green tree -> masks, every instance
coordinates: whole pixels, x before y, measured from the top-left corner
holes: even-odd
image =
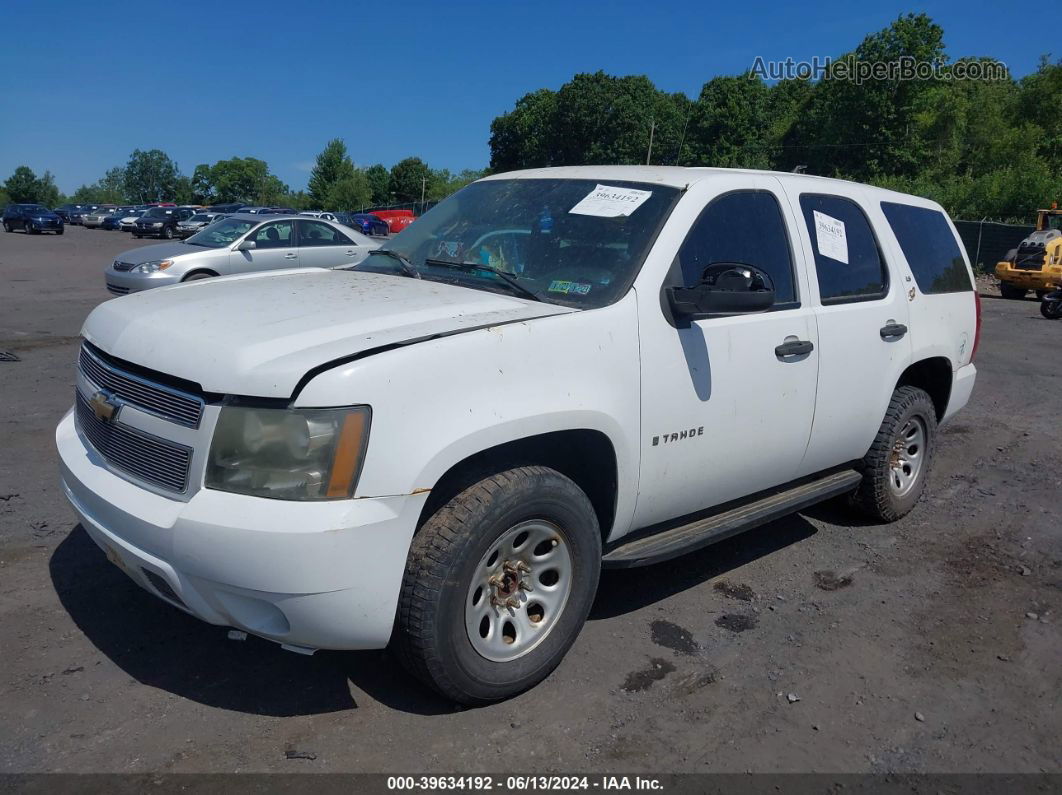
[[[329,141],[322,152],[318,154],[308,182],[308,191],[314,202],[319,206],[323,206],[327,201],[331,190],[336,183],[353,178],[355,173],[355,168],[342,139],[336,138]]]
[[[553,166],[555,159],[550,147],[554,134],[557,93],[547,89],[541,89],[521,97],[517,102],[513,110],[494,119],[491,124],[490,131],[491,168],[496,171],[505,171],[524,168]]]
[[[364,170],[371,192],[370,204],[377,205],[387,204],[390,200],[389,189],[389,184],[390,174],[386,167],[381,164],[375,164],[365,169]]]
[[[347,211],[360,210],[372,204],[372,191],[367,177],[364,171],[358,170],[347,177],[341,179],[332,184],[323,204],[324,208],[335,211]]]
[[[424,196],[429,196],[432,185],[433,173],[426,163],[418,157],[407,157],[394,165],[390,171],[389,192],[400,202],[411,202],[420,200],[423,192]]]
[[[229,159],[217,161],[214,165],[199,164],[194,171],[189,185],[192,193],[201,203],[222,203],[253,202],[273,205],[284,195],[288,193],[288,188],[276,177],[269,173],[267,162],[251,157],[244,158],[234,157]]]
[[[131,155],[124,171],[124,190],[129,199],[142,203],[171,200],[176,197],[178,186],[179,171],[173,160],[161,150],[155,149],[144,151],[137,149]]]
[[[5,182],[3,187],[13,203],[31,203],[39,201],[40,182],[32,169],[24,165],[16,168],[12,174]]]
[[[48,207],[54,207],[60,204],[61,195],[59,190],[54,181],[54,177],[50,171],[46,170],[38,180],[36,201]]]
[[[750,73],[733,77],[717,77],[705,84],[694,107],[689,125],[688,164],[720,167],[769,168],[771,164],[772,138],[772,122],[771,91],[762,80]]]

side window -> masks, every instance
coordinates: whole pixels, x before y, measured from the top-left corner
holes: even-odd
[[[254,232],[251,238],[256,244],[256,249],[285,248],[294,246],[293,236],[293,221],[281,221],[273,223],[266,224]]]
[[[775,307],[798,306],[794,281],[791,251],[783,217],[776,197],[768,191],[738,191],[717,197],[703,210],[684,241],[679,253],[684,285],[688,287],[699,283],[706,267],[714,263],[733,262],[755,266],[766,272],[773,279],[776,295]]]
[[[940,211],[898,203],[882,202],[881,207],[912,271],[919,289],[925,294],[971,291],[973,287],[963,256],[947,220]]]
[[[828,304],[874,300],[885,296],[888,286],[888,273],[876,239],[866,216],[857,204],[849,199],[837,196],[803,194],[800,198],[801,208],[812,244],[821,300],[823,304]]]
[[[310,220],[299,220],[300,230],[300,247],[347,245],[353,244],[351,240],[328,224]]]

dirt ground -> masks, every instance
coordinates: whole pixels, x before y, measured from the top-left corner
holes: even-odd
[[[22,358],[0,368],[0,771],[131,772],[614,772],[803,771],[836,772],[1062,771],[1062,536],[1058,508],[1062,485],[1062,324],[1041,319],[1035,302],[985,299],[978,382],[970,407],[942,432],[928,498],[905,520],[889,526],[864,525],[836,504],[824,505],[666,565],[604,575],[590,621],[566,660],[545,683],[516,699],[484,709],[460,710],[410,680],[385,652],[293,655],[263,640],[229,641],[224,629],[203,624],[138,589],[106,560],[77,525],[58,485],[52,429],[71,402],[77,334],[87,311],[107,297],[101,272],[116,254],[136,243],[127,234],[72,228],[62,238],[0,233],[0,347]]]

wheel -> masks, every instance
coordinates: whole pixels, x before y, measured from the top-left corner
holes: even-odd
[[[12,228],[10,224],[9,223],[5,221],[3,224],[4,229],[6,233],[8,233],[12,232]]]
[[[875,519],[887,522],[895,521],[907,514],[922,495],[930,467],[937,428],[936,409],[930,396],[923,390],[910,386],[904,386],[895,390],[883,421],[872,445],[861,464],[863,480],[853,497],[855,505]]]
[[[63,229],[59,228],[61,229],[56,230],[56,234],[59,235],[63,235],[64,233],[64,229]]]
[[[586,494],[571,480],[546,466],[526,466],[489,476],[460,492],[431,516],[413,539],[401,591],[393,646],[408,671],[453,701],[478,706],[506,698],[540,683],[557,665],[574,642],[590,610],[600,574],[601,543],[597,517]]]
[[[1023,299],[1027,293],[1026,289],[1013,286],[1005,282],[1000,282],[1000,288],[1001,296],[1006,299]]]
[[[182,282],[187,282],[211,278],[216,274],[207,273],[203,272],[197,272],[189,275],[182,279]]]
[[[173,231],[171,227],[167,226],[163,228],[160,237],[168,240],[173,238]]]
[[[40,230],[36,229],[32,225],[28,224],[25,227],[26,234],[30,234],[31,235],[35,234],[39,234]]]
[[[140,239],[143,237],[139,234],[135,234],[134,232],[133,237],[136,239]]]
[[[1042,301],[1040,305],[1040,311],[1044,318],[1055,320],[1062,318],[1062,300],[1052,300],[1050,301]]]

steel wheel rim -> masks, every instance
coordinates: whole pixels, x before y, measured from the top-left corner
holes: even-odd
[[[545,520],[536,519],[519,523],[500,535],[478,562],[465,598],[465,624],[469,641],[478,654],[493,662],[507,662],[526,655],[539,645],[560,622],[571,591],[573,563],[569,544],[557,526]]]
[[[926,447],[927,433],[924,421],[919,417],[911,417],[904,426],[894,442],[890,459],[889,486],[892,493],[898,497],[906,496],[918,483],[923,469],[926,455]]]

